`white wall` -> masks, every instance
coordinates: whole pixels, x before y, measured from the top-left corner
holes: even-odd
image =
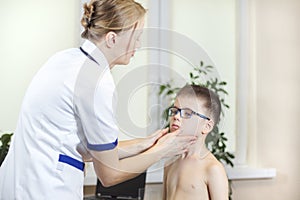
[[[278,200],[286,199],[293,200],[300,199],[300,192],[299,188],[300,182],[300,162],[298,158],[300,135],[299,121],[300,109],[300,89],[299,91],[300,80],[299,76],[300,72],[300,61],[299,57],[300,47],[300,1],[296,0],[249,0],[250,10],[250,21],[251,27],[249,31],[251,47],[250,63],[251,71],[251,82],[253,82],[254,97],[250,96],[249,102],[255,102],[249,105],[249,110],[256,110],[256,117],[249,117],[248,122],[249,141],[248,150],[248,163],[255,166],[262,167],[272,167],[276,168],[277,174],[274,179],[256,180],[245,180],[233,181],[233,200],[263,200],[267,199]]]
[[[53,53],[63,49],[78,46],[79,42],[79,5],[77,1],[71,0],[66,0],[62,1],[56,0],[46,1],[30,0],[26,1],[18,0],[13,1],[1,1],[0,12],[0,22],[1,26],[0,37],[0,124],[0,130],[5,131],[14,131],[16,126],[18,115],[23,97],[25,93],[26,89],[34,75],[41,66]]]

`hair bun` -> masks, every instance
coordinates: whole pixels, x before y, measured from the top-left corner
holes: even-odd
[[[123,30],[128,30],[136,25],[140,19],[142,19],[146,11],[140,4],[132,0],[90,0],[90,3],[84,3],[83,8],[83,15],[81,19],[81,23],[84,29],[81,34],[82,38],[88,39],[91,41],[97,41],[110,31],[114,31],[117,33]]]
[[[91,4],[89,4],[85,3],[83,9],[84,7],[84,12],[82,21],[82,25],[86,28],[89,28],[91,26],[92,16],[94,12],[94,6]]]

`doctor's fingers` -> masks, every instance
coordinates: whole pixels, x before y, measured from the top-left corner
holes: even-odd
[[[173,142],[174,146],[175,146],[179,149],[185,149],[189,147],[191,145],[195,143],[197,138],[195,136],[183,135],[177,135],[174,140]]]
[[[187,152],[189,146],[196,142],[195,141],[193,136],[177,136],[174,138],[172,138],[172,142],[168,141],[168,140],[164,142],[165,147],[164,148],[165,157],[171,157],[183,154]]]
[[[168,133],[169,129],[170,128],[164,128],[166,129],[162,129],[157,131],[156,132],[151,134],[148,138],[148,139],[153,141],[153,143],[155,142]]]
[[[163,138],[166,140],[162,141],[160,139],[161,145],[165,145],[166,152],[165,152],[167,157],[178,155],[179,155],[186,152],[189,146],[195,143],[196,142],[196,138],[195,136],[181,135],[167,135],[170,137],[164,136],[167,138]]]
[[[182,144],[186,144],[190,142],[193,142],[197,140],[197,137],[192,135],[184,135],[180,134],[183,132],[180,130],[176,130],[176,131],[169,133],[160,139],[160,141],[164,142],[168,141],[169,142],[173,142],[171,143],[179,145]]]
[[[159,139],[157,143],[160,144],[164,144],[173,143],[173,139],[174,141],[178,135],[179,135],[181,131],[180,130],[176,130],[176,131],[169,133],[168,133],[164,135],[160,138]]]

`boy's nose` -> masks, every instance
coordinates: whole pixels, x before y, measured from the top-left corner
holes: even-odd
[[[174,115],[174,119],[180,119],[181,117],[180,112],[178,110],[177,113]]]

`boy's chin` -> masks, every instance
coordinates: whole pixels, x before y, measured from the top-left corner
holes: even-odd
[[[170,132],[175,132],[173,131],[179,130],[179,128],[177,128],[169,127]],[[181,130],[182,129],[180,129],[180,130]]]
[[[186,135],[195,136],[199,135],[199,133],[200,131],[196,129],[192,129],[194,128],[184,126],[184,127],[182,126],[177,128],[175,127],[170,126],[169,128],[170,132],[174,132],[174,131],[178,130],[182,131],[179,133],[182,135]]]
[[[175,131],[180,130],[180,135],[194,135],[195,133],[196,132],[189,131],[185,131],[185,130],[181,128],[177,128],[171,127],[169,128],[170,132],[174,132]]]

